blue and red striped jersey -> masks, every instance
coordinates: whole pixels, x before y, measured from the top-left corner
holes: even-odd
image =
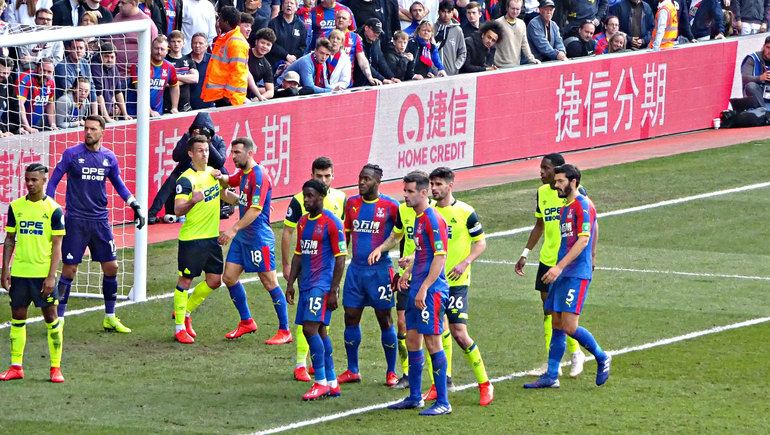
[[[229,177],[229,187],[239,187],[239,217],[242,218],[251,207],[256,208],[261,211],[257,218],[250,224],[239,231],[236,237],[240,237],[248,241],[261,242],[257,245],[273,245],[275,240],[270,224],[270,214],[272,190],[272,181],[266,169],[259,164],[246,172],[238,171]]]
[[[155,64],[151,62],[150,101],[151,110],[155,111],[159,113],[163,113],[163,104],[164,90],[166,86],[178,86],[176,70],[172,64],[164,59],[160,64]],[[137,69],[136,65],[132,65],[130,71],[132,79],[132,83],[136,88],[137,78]]]
[[[312,51],[315,46],[315,41],[321,37],[327,37],[331,30],[335,29],[335,22],[336,14],[341,10],[345,10],[350,13],[351,21],[348,30],[355,31],[356,27],[355,19],[352,12],[348,7],[337,2],[332,9],[327,9],[320,5],[310,10],[310,14],[312,39],[311,43],[308,47],[308,51]]]
[[[350,198],[347,202],[345,212],[345,231],[351,246],[353,263],[363,266],[368,266],[368,257],[372,250],[382,244],[389,236],[398,218],[398,208],[399,204],[395,199],[381,194],[375,201],[366,201],[359,195]],[[392,267],[392,262],[387,255],[383,255],[377,264]]]
[[[17,88],[19,103],[24,105],[26,112],[28,122],[31,127],[35,127],[40,119],[45,115],[45,109],[47,104],[54,101],[54,92],[55,86],[54,82],[51,78],[45,83],[41,84],[34,70],[29,70],[19,75],[17,82]]]
[[[410,287],[410,292],[417,292],[427,277],[434,257],[438,255],[446,255],[446,251],[448,242],[448,231],[446,222],[436,209],[430,205],[423,213],[417,216],[414,226],[414,234],[415,250],[414,265],[412,271]],[[443,267],[441,273],[434,284],[440,284],[448,293],[448,284]]]
[[[584,279],[592,279],[592,246],[594,242],[594,230],[596,222],[596,210],[591,200],[587,196],[579,195],[572,202],[562,207],[560,216],[561,242],[557,260],[563,259],[576,242],[580,236],[589,236],[589,242],[585,249],[568,265],[564,268],[561,275],[567,277],[572,277]]]
[[[302,216],[297,224],[298,232],[297,242],[295,250],[295,255],[301,255],[302,261],[301,271],[298,284],[300,291],[307,291],[315,287],[321,288],[327,291],[331,288],[335,263],[335,257],[347,255],[346,245],[343,222],[328,210],[324,209],[317,217],[311,218],[309,214]]]

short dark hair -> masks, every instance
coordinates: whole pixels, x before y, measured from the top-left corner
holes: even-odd
[[[106,125],[106,123],[103,117],[98,115],[93,114],[95,115],[90,115],[84,118],[84,121],[94,121],[98,122],[102,130],[104,130]]]
[[[317,39],[316,44],[316,48],[321,47],[323,47],[330,51],[332,50],[332,46],[329,40],[325,37],[321,37]]]
[[[443,0],[439,3],[438,10],[441,11],[452,11],[455,9],[455,5],[452,1],[448,0]]]
[[[208,140],[212,139],[215,133],[212,129],[206,126],[202,126],[194,124],[189,127],[188,132],[189,136],[193,136],[193,130],[198,130],[198,134],[201,135],[205,136]]]
[[[367,163],[367,164],[363,166],[361,171],[363,172],[365,170],[370,170],[374,172],[378,179],[381,179],[383,175],[383,171],[381,167],[378,165],[370,163]]]
[[[32,163],[26,167],[25,172],[39,172],[45,174],[49,172],[48,168],[44,165],[40,163]]]
[[[581,175],[580,171],[576,166],[569,164],[563,164],[555,168],[554,173],[557,174],[564,174],[567,179],[571,182],[572,180],[576,180],[576,184],[580,186]]]
[[[209,143],[208,139],[204,136],[199,134],[200,135],[195,135],[190,137],[187,142],[187,151],[192,151],[195,143],[204,143],[208,144]]]
[[[246,137],[238,137],[231,142],[231,145],[241,144],[246,151],[250,151],[255,149],[255,145],[253,141],[250,139]]]
[[[85,45],[85,40],[81,38],[77,38],[75,39],[67,40],[65,44],[65,45],[67,48],[71,48],[73,46],[74,42],[78,42],[79,41],[84,43]]]
[[[15,65],[15,63],[13,59],[9,57],[0,55],[0,66],[3,66],[7,68],[13,69]]]
[[[302,189],[311,188],[319,192],[324,198],[327,194],[327,188],[325,184],[319,180],[315,179],[310,179],[303,184]]]
[[[466,8],[466,12],[471,9],[478,9],[480,13],[481,11],[481,4],[475,1],[471,1],[467,4]]]
[[[403,179],[404,183],[410,183],[415,182],[418,190],[427,190],[429,187],[429,178],[427,174],[423,171],[413,171],[406,175]]]
[[[454,182],[455,175],[452,169],[448,167],[439,167],[430,172],[429,179],[433,179],[438,178],[442,179],[447,182]]]
[[[322,156],[315,159],[312,164],[311,171],[322,170],[333,168],[333,163],[330,157]]]
[[[116,48],[112,42],[103,42],[99,47],[100,54],[109,53],[114,53],[116,52]]]
[[[233,28],[237,27],[240,23],[241,16],[241,12],[237,10],[234,6],[228,6],[230,5],[222,7],[219,11],[219,17]]]
[[[241,12],[240,17],[239,24],[252,24],[255,22],[254,17],[250,14],[245,12]]]
[[[275,43],[276,39],[276,34],[272,29],[268,28],[262,28],[253,33],[253,38],[254,42],[253,42],[252,46],[255,45],[258,40],[263,39],[268,41],[271,43]]]
[[[502,26],[498,21],[494,20],[488,20],[481,25],[479,30],[479,34],[483,36],[483,35],[489,31],[494,32],[498,38],[496,43],[499,44],[503,41],[504,37],[504,32]]]
[[[91,85],[91,80],[87,77],[82,75],[77,77],[72,86],[73,89],[77,89],[79,83],[85,83]]]
[[[565,161],[564,157],[560,154],[558,153],[551,153],[544,156],[542,160],[549,160],[553,165],[558,167],[559,166],[564,165]]]
[[[582,21],[581,21],[579,25],[580,30],[588,24],[594,25],[594,27],[596,27],[593,22],[594,21],[586,19]]]
[[[767,38],[766,36],[764,43],[766,44],[770,43],[770,36],[768,36]]]

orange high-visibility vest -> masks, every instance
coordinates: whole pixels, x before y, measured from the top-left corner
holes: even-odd
[[[678,36],[678,13],[672,2],[665,3],[659,8],[658,13],[660,12],[660,9],[666,9],[668,13],[668,18],[662,40],[660,46],[661,49],[672,48]],[[649,47],[652,48],[657,32],[657,13],[656,15],[656,24],[653,29],[652,38]]]
[[[232,105],[240,105],[244,103],[247,90],[248,64],[248,57],[249,45],[240,31],[240,27],[236,26],[232,31],[220,35],[215,42],[207,69],[200,98],[206,102],[216,101],[223,98],[229,100]]]

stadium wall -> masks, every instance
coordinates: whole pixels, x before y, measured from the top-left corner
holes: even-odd
[[[227,144],[236,137],[249,136],[259,145],[257,157],[269,169],[274,181],[274,197],[292,196],[309,176],[312,159],[320,155],[330,156],[335,163],[335,186],[355,185],[359,168],[369,160],[382,166],[387,179],[395,179],[414,169],[431,169],[440,165],[460,168],[526,158],[553,152],[563,152],[708,128],[728,103],[729,97],[740,93],[740,76],[736,71],[746,53],[759,50],[765,37],[760,35],[694,44],[668,51],[632,53],[541,65],[510,70],[407,83],[320,97],[310,97],[214,110],[210,114]],[[13,150],[0,148],[0,217],[4,222],[7,204],[24,192],[23,167],[30,162],[43,160],[48,148],[50,165],[54,166],[65,146],[82,140],[79,130],[36,135],[1,139],[18,141]],[[150,159],[149,202],[175,165],[171,158],[172,148],[192,123],[195,113],[160,118],[150,122]],[[121,127],[107,129],[105,140],[115,153],[135,160],[135,132]],[[134,191],[135,169],[130,163],[123,170],[130,189]],[[129,221],[125,207],[119,206],[113,216],[113,223]]]

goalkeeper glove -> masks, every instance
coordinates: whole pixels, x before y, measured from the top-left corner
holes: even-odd
[[[128,204],[134,211],[134,221],[137,229],[142,229],[146,222],[145,217],[141,214],[141,210],[140,206],[136,200],[134,200]]]

